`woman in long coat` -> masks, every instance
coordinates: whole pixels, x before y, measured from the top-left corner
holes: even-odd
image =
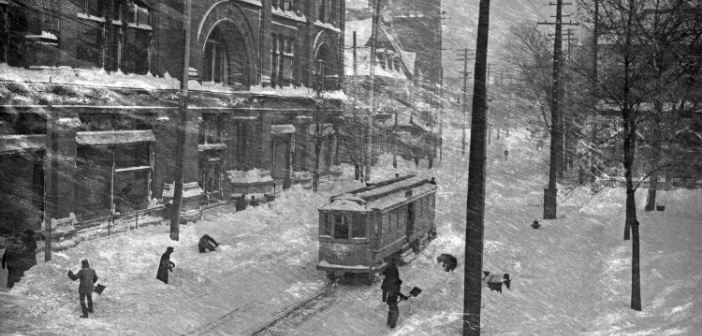
[[[169,270],[171,273],[176,264],[170,261],[170,256],[173,252],[173,247],[168,247],[166,252],[161,257],[157,274],[157,279],[162,281],[166,284],[168,284]]]

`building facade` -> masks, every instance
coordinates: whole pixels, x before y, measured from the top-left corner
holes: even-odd
[[[0,131],[0,207],[14,209],[0,215],[1,231],[40,230],[49,222],[54,230],[70,232],[91,227],[100,228],[142,215],[142,223],[165,216],[163,209],[173,195],[176,131],[181,125],[186,128],[183,214],[190,219],[197,219],[202,208],[222,204],[243,194],[266,197],[298,181],[308,182],[315,157],[312,148],[316,140],[322,141],[322,173],[334,172],[336,132],[314,132],[316,124],[340,125],[345,95],[338,90],[343,73],[344,19],[344,0],[215,0],[191,1],[190,42],[186,49],[184,12],[187,4],[182,0],[110,0],[30,1],[0,0]],[[187,112],[181,121],[181,83],[184,51],[189,50]]]

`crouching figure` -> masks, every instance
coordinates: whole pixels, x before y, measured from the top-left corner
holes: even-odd
[[[492,275],[489,271],[484,271],[484,276],[482,280],[483,286],[487,286],[490,290],[494,290],[501,294],[502,290],[503,283],[509,290],[511,282],[510,275],[506,273],[502,274],[497,273]]]
[[[204,253],[208,251],[215,251],[217,246],[220,245],[213,238],[206,234],[200,238],[198,245],[198,248],[200,253]]]
[[[438,257],[437,258],[437,262],[442,264],[443,267],[446,272],[453,271],[457,266],[457,260],[453,255],[447,254],[442,254]]]

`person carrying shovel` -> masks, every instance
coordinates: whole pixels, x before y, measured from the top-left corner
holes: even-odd
[[[70,269],[68,272],[68,277],[74,281],[80,279],[79,290],[79,297],[82,313],[81,318],[88,318],[88,313],[94,313],[93,306],[92,293],[94,289],[93,285],[98,279],[95,270],[89,267],[88,260],[81,260],[82,269],[75,274]],[[87,298],[87,308],[85,303]]]

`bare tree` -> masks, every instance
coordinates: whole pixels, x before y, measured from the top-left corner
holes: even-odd
[[[626,187],[626,214],[624,239],[628,240],[632,231],[634,239],[632,257],[632,290],[631,309],[641,310],[638,239],[638,224],[636,212],[635,192],[641,183],[634,184],[633,177],[639,130],[641,124],[653,116],[660,117],[660,112],[650,105],[661,107],[661,103],[670,98],[666,93],[666,88],[680,80],[685,74],[690,72],[690,51],[699,47],[701,30],[697,26],[700,19],[699,5],[691,0],[653,0],[647,1],[599,0],[599,10],[602,59],[599,74],[597,96],[602,105],[608,105],[620,112],[621,128],[619,135],[622,145]]]

